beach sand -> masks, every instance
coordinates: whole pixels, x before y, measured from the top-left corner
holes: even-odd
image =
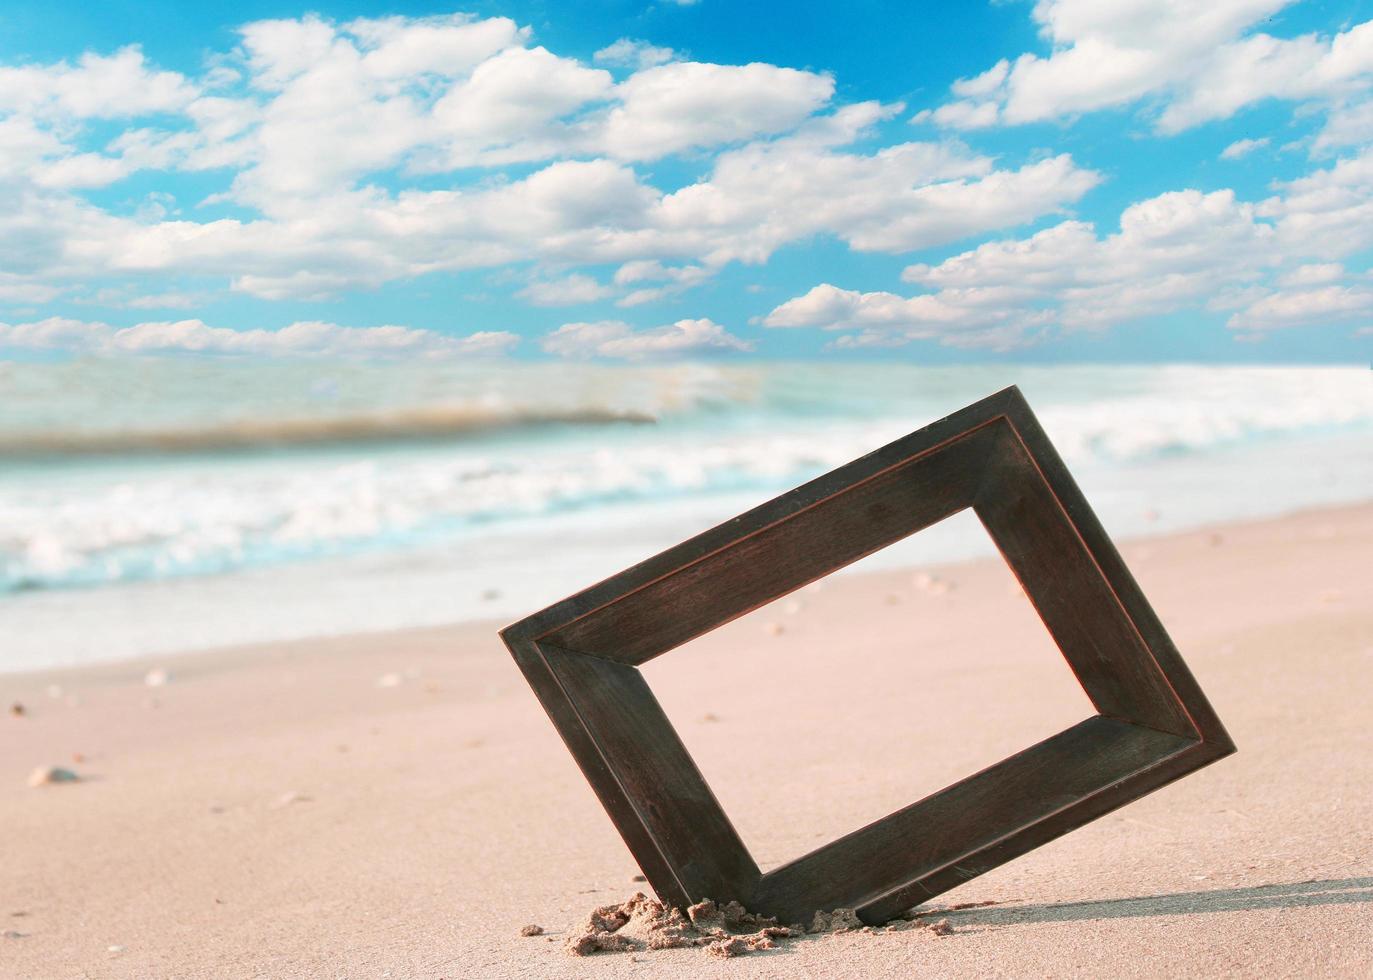
[[[497,623],[339,638],[0,678],[5,714],[0,720],[0,977],[546,977],[1373,976],[1373,503],[1125,543],[1121,551],[1237,743],[1237,754],[942,896],[935,903],[996,902],[946,915],[953,931],[843,932],[780,942],[778,949],[723,961],[694,948],[574,958],[563,947],[593,907],[622,901],[641,889],[635,865],[496,636]],[[1002,563],[989,559],[931,570],[846,574],[787,598],[647,666],[649,679],[761,866],[776,866],[1089,715],[1090,708]],[[29,787],[30,772],[49,765],[72,770],[80,780]]]

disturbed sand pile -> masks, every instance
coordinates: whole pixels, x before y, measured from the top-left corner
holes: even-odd
[[[585,956],[600,952],[632,952],[663,949],[702,948],[711,956],[732,957],[777,947],[779,942],[825,933],[856,931],[868,933],[926,929],[940,937],[954,932],[947,920],[930,921],[931,913],[917,913],[890,921],[882,927],[865,926],[851,908],[815,912],[809,925],[798,923],[783,925],[777,919],[752,914],[735,900],[721,906],[708,899],[689,907],[685,913],[639,892],[623,903],[599,907],[592,912],[582,929],[566,940],[566,948],[572,955]],[[526,935],[540,934],[522,931]]]

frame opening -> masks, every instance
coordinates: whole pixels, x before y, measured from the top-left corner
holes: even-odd
[[[974,511],[965,508],[888,549],[859,560],[839,573],[773,601],[642,666],[642,673],[761,870],[767,872],[944,788],[1096,713]],[[736,701],[744,689],[751,712],[729,714],[713,709],[711,696],[727,685]],[[913,567],[892,562],[972,553],[984,558]],[[903,722],[884,731],[867,722],[879,704]],[[952,701],[961,721],[953,728],[934,720]]]

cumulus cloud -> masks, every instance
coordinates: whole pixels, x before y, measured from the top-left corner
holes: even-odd
[[[23,176],[43,188],[78,189],[104,187],[138,170],[165,166],[192,141],[189,136],[153,135],[147,130],[126,130],[101,150],[77,150],[71,142],[90,122],[124,121],[155,114],[185,114],[201,94],[197,85],[179,73],[151,68],[138,46],[128,46],[110,55],[86,53],[74,65],[64,61],[48,65],[0,66],[0,176]]]
[[[627,38],[622,38],[595,52],[592,58],[596,63],[622,67],[648,68],[663,64],[676,59],[678,54],[670,48],[653,45],[646,41]]]
[[[1317,135],[1313,145],[1313,152],[1319,155],[1326,155],[1347,147],[1360,147],[1373,144],[1373,98],[1347,100],[1337,105],[1329,113],[1323,128]]]
[[[724,327],[708,319],[681,319],[670,325],[640,330],[622,321],[581,322],[565,324],[543,338],[541,345],[546,352],[567,357],[604,357],[635,360],[656,357],[725,350],[748,351],[753,349],[753,344],[729,333]]]
[[[618,267],[609,283],[603,283],[593,276],[575,273],[555,278],[537,278],[520,290],[517,295],[532,305],[550,307],[583,304],[612,298],[617,306],[634,307],[680,294],[710,278],[716,270],[699,265],[667,265],[657,260],[631,260]]]
[[[85,53],[74,66],[65,61],[45,66],[0,67],[0,111],[16,112],[43,119],[119,119],[159,112],[172,112],[182,109],[197,96],[197,88],[179,73],[150,68],[140,48],[136,45],[123,48],[111,55]]]
[[[1046,57],[1027,52],[1012,60],[1003,59],[981,74],[952,84],[953,99],[924,116],[945,127],[970,129],[1048,121],[1102,109],[1127,107],[1146,101],[1160,107],[1153,119],[1160,132],[1172,133],[1227,116],[1267,98],[1334,101],[1373,87],[1373,21],[1364,22],[1328,38],[1312,34],[1283,40],[1254,29],[1256,25],[1292,0],[1213,0],[1202,5],[1180,0],[1039,0],[1031,14],[1052,49]]]
[[[521,264],[546,272],[516,291],[535,306],[611,300],[626,308],[669,299],[710,279],[731,262],[762,263],[788,245],[828,236],[856,250],[899,254],[1011,228],[1068,210],[1102,178],[1064,154],[1008,161],[975,152],[954,139],[895,142],[873,138],[904,106],[871,102],[835,106],[835,80],[825,74],[769,64],[720,65],[684,60],[671,51],[625,37],[601,49],[590,65],[534,44],[529,31],[508,18],[466,16],[360,18],[344,22],[313,15],[245,24],[236,50],[214,55],[196,78],[161,70],[135,48],[53,64],[0,70],[0,298],[84,296],[85,283],[151,283],[145,302],[124,295],[118,306],[187,308],[175,295],[189,279],[201,296],[224,288],[266,301],[317,300],[431,274]],[[212,172],[222,188],[203,201],[154,200],[112,207],[85,193],[148,170]],[[985,98],[1005,85],[1016,69],[1008,61],[957,87],[962,98]],[[673,154],[689,160],[693,176],[665,190],[644,165]],[[618,267],[612,282],[587,268]]]
[[[520,291],[519,295],[535,306],[557,306],[587,303],[613,296],[616,290],[601,283],[591,276],[580,274],[573,274],[559,279],[539,280],[531,283]]]
[[[238,330],[210,326],[197,319],[143,323],[120,329],[102,322],[55,317],[21,324],[0,323],[0,350],[53,351],[114,356],[184,354],[290,357],[420,356],[431,357],[473,356],[507,353],[519,340],[509,332],[479,332],[461,338],[435,332],[393,325],[361,328],[314,321],[298,321],[278,330]]]
[[[1073,203],[1098,182],[1099,176],[1062,155],[1010,170],[998,170],[992,159],[972,154],[961,146],[941,143],[904,143],[863,154],[843,149],[876,122],[900,108],[863,102],[819,120],[780,140],[754,143],[719,155],[709,178],[664,197],[655,216],[665,238],[710,264],[765,261],[778,247],[819,234],[832,234],[861,251],[903,252],[964,238],[990,229],[1020,224]]]
[[[681,62],[650,68],[637,72],[617,88],[618,104],[594,126],[592,138],[612,156],[628,160],[649,160],[687,149],[738,142],[758,135],[778,133],[795,127],[829,101],[835,88],[832,77],[759,63],[737,66]]]
[[[1373,319],[1373,288],[1361,286],[1344,286],[1332,285],[1317,288],[1284,290],[1265,296],[1229,318],[1227,325],[1234,330],[1252,333],[1285,328],[1335,322]]]
[[[609,72],[528,44],[528,32],[505,18],[474,19],[457,15],[445,18],[360,20],[340,25],[314,17],[253,23],[242,30],[252,88],[259,92],[256,126],[237,137],[249,166],[234,180],[233,197],[267,212],[281,213],[298,201],[349,188],[363,175],[398,167],[421,172],[441,172],[585,156],[647,161],[686,149],[710,147],[789,129],[822,106],[833,94],[833,81],[822,75],[769,65],[730,66],[673,61],[673,51],[624,38],[596,53],[596,62],[637,68],[618,86]]]
[[[43,186],[72,189],[106,186],[140,169],[175,167],[194,171],[226,166],[238,169],[226,198],[269,214],[289,214],[354,186],[367,175],[394,170],[438,172],[580,156],[650,159],[682,150],[739,141],[789,128],[829,101],[834,83],[824,75],[767,65],[666,64],[674,53],[626,38],[601,50],[599,60],[637,68],[618,86],[608,72],[529,44],[529,31],[502,17],[361,18],[342,24],[311,15],[250,23],[240,29],[241,49],[195,80],[150,66],[138,47],[125,48],[112,55],[86,54],[76,63],[0,68],[0,116],[22,119],[32,132],[0,134],[0,147],[23,135],[29,170],[40,163],[37,180]],[[163,117],[134,136],[127,133],[103,148],[78,151],[71,143],[83,120],[152,116]]]
[[[1278,281],[1279,285],[1289,287],[1297,287],[1317,285],[1338,281],[1345,277],[1345,267],[1339,263],[1312,263],[1301,265],[1280,277]]]
[[[1283,185],[1281,193],[1261,202],[1258,214],[1275,221],[1285,251],[1291,254],[1336,259],[1373,246],[1373,146],[1368,146],[1357,155],[1340,160],[1332,167],[1316,171]]]
[[[670,267],[656,260],[638,260],[623,264],[614,274],[614,283],[619,287],[629,287],[629,291],[615,302],[623,307],[637,306],[678,294],[706,280],[713,274],[713,270],[699,265],[690,265]]]
[[[15,324],[0,323],[0,350],[54,351],[58,350],[82,353],[91,352],[104,347],[113,335],[114,329],[103,323],[82,321],[58,317],[51,317],[38,321]]]
[[[446,169],[547,159],[572,150],[583,138],[574,124],[564,119],[586,104],[609,101],[614,89],[609,72],[585,67],[573,59],[559,57],[541,47],[531,48],[510,48],[478,65],[469,78],[453,86],[434,106],[433,115],[441,148],[441,166],[431,165],[428,169]]]
[[[635,156],[634,142],[652,132],[659,148],[746,137],[777,126],[795,128],[781,136],[752,139],[716,155],[704,177],[668,194],[648,184],[628,162],[602,157],[556,160],[516,180],[485,180],[443,188],[390,190],[351,183],[358,168],[394,159],[384,140],[348,130],[319,131],[317,141],[296,136],[277,144],[271,107],[252,139],[273,144],[234,178],[235,192],[261,202],[262,216],[195,220],[178,214],[114,215],[73,194],[14,184],[15,207],[0,213],[0,259],[12,247],[15,273],[48,280],[173,273],[228,277],[231,289],[264,299],[315,299],[439,271],[491,267],[528,260],[556,266],[652,261],[705,271],[666,277],[664,286],[645,286],[621,298],[629,306],[680,292],[731,261],[763,262],[780,247],[818,235],[833,235],[859,250],[899,252],[930,246],[1037,219],[1073,203],[1100,179],[1064,154],[1009,169],[956,143],[908,142],[860,153],[848,147],[901,107],[861,103],[797,121],[829,95],[830,79],[766,66],[735,69],[679,63],[632,75],[620,104],[585,123],[614,136],[622,156]],[[252,46],[259,84],[273,90],[304,83],[323,66],[295,55],[338,35],[333,26],[309,20],[260,34]],[[554,56],[514,47],[485,58],[473,72],[506,62],[512,51],[543,60]],[[374,143],[353,155],[333,149],[334,138]],[[727,111],[723,106],[735,84],[755,89]],[[295,157],[330,157],[325,163],[293,169]],[[330,114],[338,91],[327,86],[321,98]],[[391,59],[373,68],[379,75],[398,70]],[[10,138],[27,147],[31,134],[16,130]],[[657,101],[661,116],[655,130],[648,107]],[[292,98],[289,116],[309,104]],[[447,32],[476,25],[426,27]]]
[[[1058,321],[1072,327],[1094,327],[1172,309],[1188,301],[1206,297],[1220,287],[1246,283],[1277,261],[1270,250],[1275,229],[1257,219],[1254,205],[1238,201],[1230,190],[1209,193],[1190,190],[1166,193],[1128,207],[1121,215],[1119,231],[1100,239],[1092,225],[1077,221],[1064,222],[1025,239],[991,242],[934,266],[914,265],[903,271],[904,280],[943,290],[999,288],[1056,300]]]
[[[14,278],[0,273],[0,302],[25,305],[48,302],[58,297],[61,292],[58,288],[43,284],[18,281]]]
[[[1332,99],[1373,87],[1373,21],[1366,21],[1326,40],[1311,34],[1285,40],[1258,33],[1222,46],[1203,61],[1203,66],[1188,86],[1182,88],[1158,118],[1158,125],[1163,132],[1177,132],[1211,120],[1227,118],[1241,109],[1270,98],[1298,101]]]
[[[1006,348],[1023,344],[1036,326],[1045,320],[1044,314],[1018,310],[1006,302],[1008,289],[949,290],[907,298],[887,292],[862,293],[822,283],[803,295],[783,303],[762,319],[767,327],[818,327],[825,330],[849,331],[835,343],[839,347],[872,347],[899,346],[917,339],[933,339],[949,346]]]
[[[1265,137],[1256,139],[1244,138],[1233,142],[1225,147],[1220,154],[1221,159],[1230,160],[1239,159],[1269,144],[1269,138]]]
[[[904,269],[903,279],[927,291],[907,298],[890,292],[860,292],[825,283],[772,309],[761,321],[769,327],[807,327],[842,332],[839,346],[900,344],[923,339],[949,344],[1005,347],[1037,340],[1052,330],[1093,330],[1185,309],[1233,310],[1230,327],[1252,333],[1300,323],[1337,322],[1366,314],[1367,286],[1339,284],[1348,274],[1339,262],[1311,260],[1356,254],[1373,244],[1373,155],[1372,151],[1283,185],[1279,194],[1258,203],[1240,201],[1232,191],[1173,191],[1131,205],[1122,212],[1118,230],[1102,236],[1090,222],[1067,220],[1023,239],[994,240],[935,264],[915,264]]]

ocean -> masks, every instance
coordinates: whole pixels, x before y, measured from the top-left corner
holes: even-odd
[[[244,361],[199,358],[0,362],[0,672],[308,636],[429,625],[476,617],[514,619],[1011,383],[1020,386],[1111,534],[1124,537],[1373,497],[1373,373],[1365,367],[1097,366],[921,366],[902,363],[705,363],[617,366],[535,363]],[[968,557],[993,550],[974,523],[951,521],[868,561],[903,565]]]

